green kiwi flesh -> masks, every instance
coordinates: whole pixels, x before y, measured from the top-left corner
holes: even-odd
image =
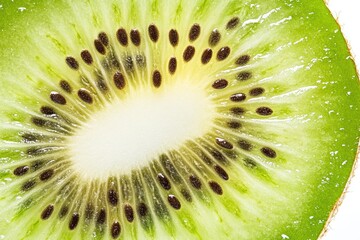
[[[318,239],[344,190],[353,169],[360,135],[360,86],[355,66],[339,27],[322,0],[247,0],[196,0],[127,0],[25,1],[19,0],[0,4],[0,239],[279,239]]]

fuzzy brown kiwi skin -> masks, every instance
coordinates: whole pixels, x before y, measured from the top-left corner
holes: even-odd
[[[341,195],[338,199],[336,203],[330,213],[327,219],[327,221],[319,237],[319,239],[323,239],[326,235],[328,233],[329,227],[336,215],[339,211],[341,206],[343,203],[350,186],[351,186],[352,181],[355,176],[355,173],[358,172],[360,176],[360,169],[358,169],[360,164],[360,140],[359,142],[357,151],[350,175],[342,194]],[[350,42],[345,38],[347,45],[348,52],[354,64],[358,78],[360,77],[360,73],[359,68],[356,64],[356,63],[353,52],[350,45]],[[324,0],[325,4],[335,19],[338,26],[343,35],[344,36],[345,36],[342,30],[342,27],[337,16],[331,12],[329,6],[329,2],[332,0]]]

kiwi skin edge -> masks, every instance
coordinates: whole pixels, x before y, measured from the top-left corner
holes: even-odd
[[[330,214],[322,232],[321,233],[319,237],[319,239],[323,239],[326,235],[329,229],[329,226],[333,220],[336,216],[345,198],[349,188],[351,186],[351,182],[352,180],[355,176],[355,172],[359,170],[360,160],[360,142],[359,140],[358,150],[356,154],[355,159],[351,173],[347,183],[342,194],[334,206]],[[346,40],[348,51],[354,63],[358,78],[360,75],[359,66],[357,65],[355,60],[353,51],[352,51],[350,43],[343,34],[345,42]],[[342,28],[338,17],[334,15],[336,14],[331,13],[336,21],[337,24],[340,30],[342,32]],[[324,2],[330,13],[329,2],[332,0],[324,0]]]
[[[334,206],[322,231],[319,237],[319,239],[321,239],[325,237],[328,231],[329,227],[329,226],[334,218],[335,218],[345,198],[349,188],[351,185],[352,177],[353,179],[355,175],[355,171],[357,171],[359,167],[360,157],[360,142],[358,148],[358,149],[353,166],[353,168],[347,183],[342,194]]]

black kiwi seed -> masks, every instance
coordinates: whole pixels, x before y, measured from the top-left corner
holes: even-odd
[[[228,85],[228,81],[224,79],[219,79],[215,81],[212,85],[213,88],[216,89],[223,89],[227,87]]]
[[[116,206],[118,202],[118,195],[116,191],[112,189],[111,188],[108,192],[108,201],[109,201],[111,205]]]
[[[252,96],[258,96],[264,93],[265,91],[265,89],[258,87],[260,88],[255,88],[250,90],[249,94]]]
[[[214,169],[216,172],[222,179],[227,180],[229,179],[229,177],[227,173],[223,168],[218,165],[216,165],[215,164]]]
[[[79,64],[75,58],[71,57],[66,57],[66,62],[68,66],[72,69],[77,70],[79,69]]]
[[[106,213],[105,209],[101,209],[98,214],[96,221],[97,224],[101,225],[105,223],[106,219]]]
[[[240,24],[240,19],[238,17],[234,17],[230,20],[229,20],[226,26],[226,29],[229,30],[233,29],[238,26],[239,22]]]
[[[102,42],[100,40],[96,39],[94,41],[94,45],[96,49],[100,54],[105,55],[106,51],[106,49]]]
[[[244,81],[249,79],[253,76],[252,75],[251,73],[247,71],[242,71],[244,72],[241,72],[236,76],[237,80],[242,81]]]
[[[212,51],[209,47],[208,49],[204,50],[203,54],[202,55],[201,60],[202,64],[206,64],[211,60],[213,52]]]
[[[33,124],[34,124],[39,127],[41,127],[46,126],[44,125],[48,122],[47,121],[41,118],[35,117],[34,116],[31,120]]]
[[[231,112],[236,115],[241,115],[246,111],[242,108],[240,107],[234,107],[230,109]]]
[[[111,229],[111,235],[114,239],[118,238],[121,232],[121,228],[120,223],[116,221],[116,222],[113,223]]]
[[[247,142],[249,141],[243,140],[239,140],[238,143],[239,147],[244,150],[248,151],[252,150],[252,147],[251,143]]]
[[[179,200],[173,195],[169,195],[168,197],[168,201],[171,206],[175,209],[177,210],[181,208],[181,204]]]
[[[126,204],[124,207],[124,210],[125,216],[128,221],[129,222],[133,222],[134,218],[134,213],[133,209],[130,205]]]
[[[220,138],[216,138],[216,143],[220,146],[226,149],[232,149],[233,147],[233,145],[231,143],[224,139]]]
[[[189,62],[193,57],[195,53],[195,49],[194,47],[190,45],[191,46],[187,46],[185,50],[184,49],[183,58],[185,62]]]
[[[120,72],[116,72],[113,77],[113,80],[116,87],[121,90],[122,89],[124,89],[126,85],[125,79],[122,73]]]
[[[124,28],[120,28],[119,30],[118,28],[116,35],[119,42],[122,46],[127,46],[128,44],[128,36],[126,30]]]
[[[109,39],[106,33],[105,32],[101,32],[98,34],[98,38],[100,41],[104,46],[108,46],[109,44]]]
[[[201,31],[201,28],[199,24],[194,24],[191,28],[189,32],[189,40],[192,42],[196,40],[199,36]]]
[[[27,173],[30,168],[28,167],[30,166],[22,166],[18,167],[13,171],[14,175],[19,176],[21,176]]]
[[[92,104],[93,103],[93,99],[89,91],[83,88],[79,90],[78,91],[78,95],[81,100],[89,104]]]
[[[148,211],[148,209],[145,203],[140,203],[138,206],[137,210],[139,215],[142,217],[146,216],[146,215]]]
[[[32,117],[34,118],[31,118],[31,121],[34,125],[35,123],[35,126],[41,127],[46,126],[44,125],[48,122],[47,121],[41,118],[36,117]]]
[[[73,213],[73,214],[69,223],[69,228],[70,230],[74,230],[77,226],[80,218],[80,215],[77,213]]]
[[[126,84],[124,75],[120,72],[116,72],[113,77],[114,83],[117,88],[120,89],[120,90],[125,88]]]
[[[169,38],[170,44],[174,47],[176,47],[178,45],[179,39],[179,35],[177,31],[178,30],[172,29],[169,32]]]
[[[226,47],[222,47],[217,53],[217,60],[221,61],[226,59],[229,55],[231,50],[229,47],[225,46]]]
[[[69,211],[69,208],[67,206],[63,206],[60,211],[59,214],[59,218],[61,219],[66,216]]]
[[[256,109],[256,111],[259,115],[268,116],[273,114],[273,110],[271,108],[267,107],[260,107]]]
[[[43,210],[41,214],[41,218],[44,220],[49,219],[52,214],[54,210],[54,205],[50,205],[48,206]]]
[[[56,92],[52,92],[51,91],[50,98],[53,102],[61,105],[65,105],[66,103],[66,101],[65,97],[60,94],[61,93]]]
[[[230,98],[231,101],[236,102],[240,102],[245,100],[246,99],[246,95],[243,93],[235,93],[237,94],[233,94]]]
[[[39,177],[41,181],[45,181],[49,179],[53,176],[54,172],[54,171],[53,169],[49,169],[41,173]]]
[[[88,50],[83,50],[80,55],[81,55],[82,60],[87,64],[90,65],[93,63],[93,58],[91,54]]]
[[[228,127],[233,129],[237,129],[241,127],[241,123],[235,121],[231,121],[227,123]]]
[[[177,66],[177,59],[175,57],[171,57],[173,58],[170,58],[169,62],[168,67],[170,74],[174,74],[176,72]]]
[[[261,152],[266,156],[270,158],[276,158],[277,154],[276,151],[271,148],[267,147],[263,147],[262,149],[261,147]]]
[[[36,182],[35,180],[29,180],[22,185],[22,190],[25,191],[31,190],[34,186],[35,186]]]
[[[193,175],[192,174],[189,178],[189,180],[192,186],[197,189],[200,189],[202,184],[201,183],[200,179],[197,177]]]
[[[159,38],[159,31],[157,27],[155,26],[157,25],[152,24],[150,26],[149,24],[148,31],[150,39],[154,42],[157,42]]]
[[[222,187],[216,182],[214,181],[209,181],[209,185],[210,187],[213,191],[215,193],[219,195],[222,195],[223,193]]]
[[[47,106],[43,106],[40,108],[40,112],[45,115],[52,115],[56,114],[53,108]]]
[[[72,88],[70,84],[70,83],[65,80],[61,80],[59,83],[60,87],[65,91],[69,93],[73,92],[72,91]]]
[[[221,39],[221,35],[219,31],[216,29],[214,29],[211,33],[209,37],[209,41],[208,42],[210,47],[214,47],[218,44]]]
[[[137,29],[132,29],[130,32],[130,38],[132,42],[135,46],[139,46],[141,42],[140,33]]]
[[[168,179],[164,174],[160,173],[157,176],[158,180],[161,185],[165,190],[169,190],[171,187],[171,185]]]
[[[237,65],[242,66],[247,64],[250,60],[250,56],[248,55],[243,55],[238,58],[237,59],[235,63]]]
[[[152,79],[153,83],[153,85],[157,88],[159,88],[162,82],[162,78],[161,73],[157,70],[156,69],[153,73]]]

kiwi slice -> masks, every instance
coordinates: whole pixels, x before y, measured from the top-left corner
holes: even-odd
[[[345,188],[352,171],[360,134],[360,85],[353,61],[339,27],[322,0],[251,0],[247,1],[191,0],[106,0],[46,1],[16,0],[0,5],[0,232],[0,239],[283,239],[316,239],[320,236]]]

